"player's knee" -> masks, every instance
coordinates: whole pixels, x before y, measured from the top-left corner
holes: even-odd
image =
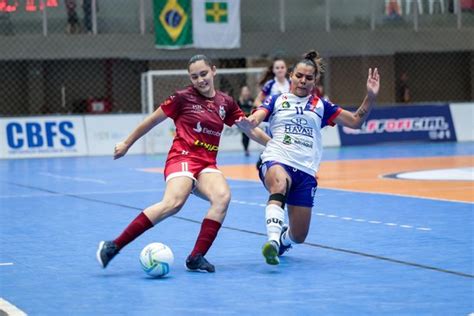
[[[292,241],[297,244],[304,243],[305,240],[307,236],[306,234],[304,235],[300,235],[292,236]]]
[[[291,240],[295,243],[297,244],[304,243],[308,234],[308,231],[297,231],[295,232],[290,229],[291,231]]]
[[[167,213],[174,214],[180,211],[183,206],[184,206],[185,200],[179,199],[168,199],[163,201]]]
[[[225,187],[214,192],[211,197],[211,204],[220,206],[221,207],[219,208],[226,209],[229,204],[231,199],[231,195],[230,190],[226,189]]]

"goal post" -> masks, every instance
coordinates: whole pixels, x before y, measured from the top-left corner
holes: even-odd
[[[160,104],[177,90],[181,89],[191,84],[187,70],[181,69],[175,69],[173,70],[153,70],[142,73],[141,78],[141,106],[143,115],[149,115],[154,111],[156,106]],[[216,89],[224,92],[237,99],[239,95],[241,86],[246,85],[250,88],[252,96],[256,96],[259,91],[258,83],[266,68],[260,67],[254,68],[229,68],[217,69],[217,74],[214,80],[214,84]],[[174,123],[170,120],[166,120],[148,133],[145,137],[145,153],[165,153],[169,150],[174,134]],[[226,126],[222,134],[220,146],[220,151],[242,150],[241,139],[241,134],[236,125],[230,128]],[[251,148],[259,148],[258,144],[252,143]]]

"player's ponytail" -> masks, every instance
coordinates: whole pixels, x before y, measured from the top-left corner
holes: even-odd
[[[312,50],[306,53],[305,53],[305,54],[302,60],[297,63],[294,68],[296,68],[296,65],[300,63],[303,63],[307,65],[313,66],[315,69],[315,74],[318,79],[320,76],[324,71],[322,59],[317,51],[313,50]]]

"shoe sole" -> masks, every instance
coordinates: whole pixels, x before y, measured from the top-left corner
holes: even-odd
[[[186,264],[184,264],[184,266],[188,272],[203,273],[212,273],[216,272],[214,270],[213,272],[201,269],[191,269],[186,266]]]
[[[271,243],[265,243],[262,249],[262,253],[265,258],[267,264],[272,265],[277,265],[279,264],[278,251],[273,247]]]
[[[105,268],[105,266],[101,258],[100,253],[105,243],[105,241],[101,241],[99,244],[98,251],[97,249],[96,256],[97,260],[102,268]]]

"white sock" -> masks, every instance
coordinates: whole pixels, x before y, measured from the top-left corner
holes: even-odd
[[[283,245],[286,246],[292,245],[295,242],[291,239],[290,234],[290,228],[288,227],[287,231],[283,234],[281,240]]]
[[[267,205],[265,210],[266,216],[266,222],[268,241],[275,241],[279,246],[280,242],[279,241],[283,223],[284,221],[284,210],[280,207],[274,204]]]

